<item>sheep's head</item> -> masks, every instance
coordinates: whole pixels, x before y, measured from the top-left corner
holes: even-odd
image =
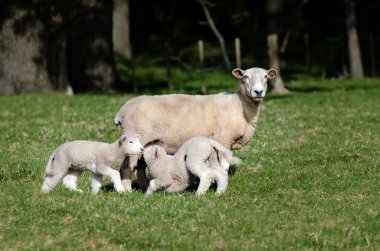
[[[139,139],[139,135],[135,134],[123,134],[120,138],[118,143],[120,148],[122,146],[126,154],[132,155],[137,154],[142,154],[143,152],[143,147]]]
[[[275,69],[266,70],[261,68],[252,68],[245,70],[239,69],[241,68],[237,68],[232,71],[232,73],[235,77],[242,80],[241,84],[243,85],[243,90],[246,97],[254,101],[261,101],[264,97],[266,93],[267,89],[267,80],[276,77],[277,73]]]
[[[143,156],[145,161],[148,165],[154,161],[166,159],[167,153],[165,149],[161,146],[157,145],[151,145],[147,147],[146,146],[143,152]]]

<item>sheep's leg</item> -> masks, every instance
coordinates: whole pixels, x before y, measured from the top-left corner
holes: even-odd
[[[140,158],[137,163],[136,172],[136,174],[137,182],[139,186],[142,190],[146,190],[149,184],[148,180],[146,176],[146,169],[147,165],[144,159],[142,158]]]
[[[122,184],[119,172],[110,167],[103,167],[98,169],[99,174],[106,176],[110,178],[114,185],[115,190],[120,193],[123,192],[125,192],[125,190]]]
[[[137,165],[137,159],[135,164],[131,164],[132,159],[130,158],[133,156],[126,156],[120,168],[120,173],[121,181],[122,185],[127,192],[131,192],[132,190],[132,184],[131,180],[132,174],[132,169],[131,165]]]
[[[159,189],[163,187],[158,181],[157,179],[152,179],[149,183],[149,185],[146,191],[146,195],[149,196],[153,194],[153,192],[154,192]]]
[[[197,189],[196,194],[198,196],[205,194],[211,185],[212,180],[213,176],[211,171],[205,163],[203,159],[198,156],[195,158],[189,156],[186,161],[186,166],[191,173],[196,176],[200,178],[200,180],[199,185]]]
[[[212,181],[212,173],[208,170],[207,169],[200,173],[199,176],[200,180],[199,185],[197,189],[196,194],[198,196],[204,195],[207,191],[211,185]]]
[[[99,174],[93,174],[93,177],[91,183],[91,190],[92,194],[97,194],[99,191],[102,185],[103,176]]]
[[[160,176],[153,179],[149,182],[149,185],[146,191],[146,195],[150,195],[157,190],[161,188],[168,187],[173,181],[169,174],[168,174],[164,172],[160,174]]]
[[[184,191],[187,187],[188,189],[189,184],[187,183],[182,183],[178,181],[174,180],[173,181],[165,190],[167,192],[171,193]]]
[[[62,165],[57,164],[59,163],[54,163],[54,164],[51,168],[53,169],[48,173],[46,173],[46,177],[44,179],[43,184],[41,188],[41,192],[46,193],[50,192],[58,183],[64,176],[67,172],[67,168],[66,168]]]
[[[82,193],[83,192],[82,190],[77,188],[77,181],[79,177],[82,173],[82,171],[69,168],[68,172],[64,178],[62,180],[65,187],[70,190]]]
[[[217,184],[216,194],[219,195],[225,192],[227,188],[228,184],[228,172],[225,170],[219,168],[217,169],[213,169],[214,178]]]

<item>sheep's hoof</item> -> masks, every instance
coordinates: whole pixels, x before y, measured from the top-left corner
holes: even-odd
[[[123,188],[115,188],[116,192],[119,193],[124,193],[127,191]]]
[[[225,191],[219,191],[215,192],[215,195],[217,196],[221,196]]]
[[[204,195],[206,192],[198,192],[198,191],[194,194],[199,197]]]
[[[131,180],[122,180],[121,182],[124,188],[127,192],[131,192],[132,190]]]

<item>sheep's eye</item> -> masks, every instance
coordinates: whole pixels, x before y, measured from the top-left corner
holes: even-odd
[[[134,141],[129,141],[130,144],[134,143],[132,142]]]
[[[246,79],[250,78],[246,75],[243,75],[244,80],[245,79]]]
[[[268,75],[265,75],[264,78],[268,78]]]

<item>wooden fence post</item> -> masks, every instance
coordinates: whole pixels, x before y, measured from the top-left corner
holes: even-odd
[[[235,38],[235,48],[236,62],[236,66],[237,68],[241,68],[241,53],[240,40],[239,38]]]
[[[204,49],[203,42],[204,41],[200,40],[198,42],[198,47],[200,63],[200,77],[201,89],[201,93],[204,94],[206,93],[206,87],[204,81]]]
[[[376,73],[376,65],[375,52],[374,41],[374,37],[373,33],[370,33],[369,36],[369,51],[370,55],[371,71],[371,76],[374,77],[375,77]]]
[[[171,59],[169,53],[169,45],[167,41],[165,44],[165,57],[167,72],[167,80],[168,90],[171,91],[173,90],[172,75],[172,70]]]
[[[309,34],[305,33],[307,34],[304,34],[304,38],[305,54],[305,58],[307,70],[307,73],[310,77],[311,71],[311,64],[310,49],[309,38]]]

